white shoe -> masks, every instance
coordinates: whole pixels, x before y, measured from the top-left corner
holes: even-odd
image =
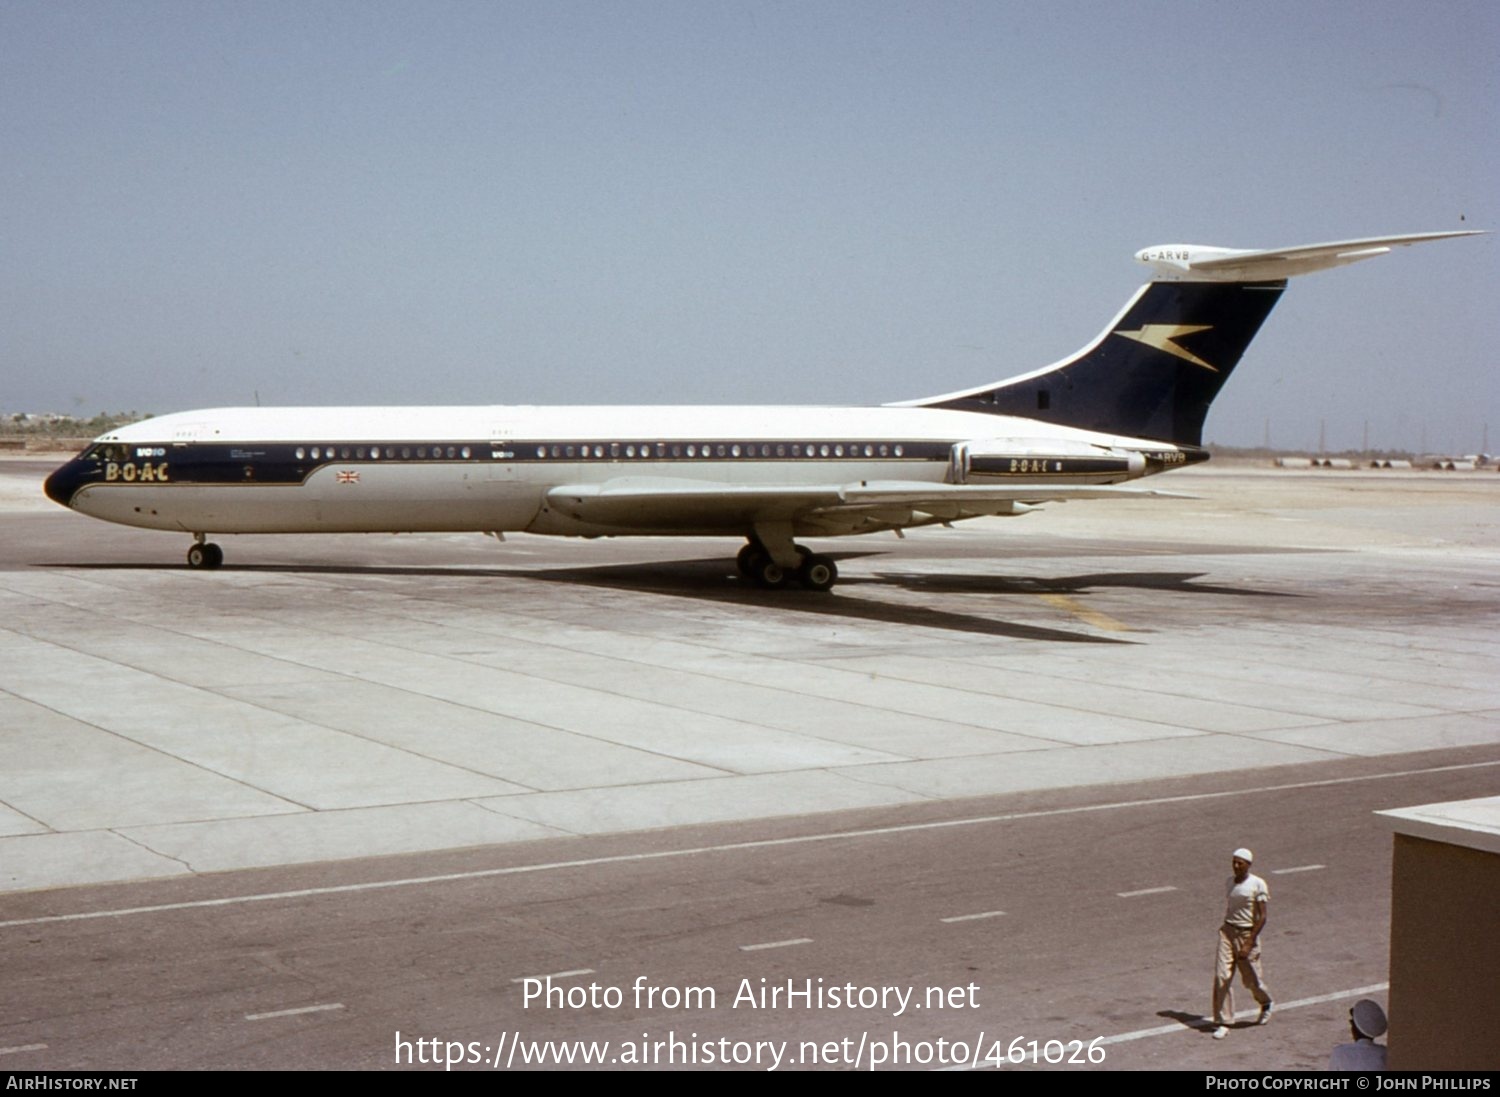
[[[1213,1039],[1217,1040],[1225,1038],[1229,1033],[1229,1027],[1222,1025],[1215,1028],[1212,1034]]]
[[[1272,1012],[1272,1003],[1269,1002],[1261,1007],[1256,1023],[1259,1025],[1264,1025],[1268,1023],[1271,1018]]]

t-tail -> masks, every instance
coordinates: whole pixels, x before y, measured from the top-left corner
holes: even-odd
[[[1461,231],[1361,239],[1272,250],[1246,250],[1194,245],[1167,245],[1140,250],[1135,257],[1159,272],[1092,343],[1068,359],[1003,382],[904,403],[908,406],[946,408],[1028,418],[1105,433],[1168,442],[1183,448],[1201,447],[1204,422],[1211,404],[1283,292],[1288,277],[1347,264],[1389,252],[1394,247],[1479,233]]]

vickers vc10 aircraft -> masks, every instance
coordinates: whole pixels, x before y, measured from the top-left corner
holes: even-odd
[[[1044,502],[1153,492],[1124,482],[1208,458],[1201,431],[1209,407],[1291,277],[1382,255],[1395,246],[1475,234],[1442,231],[1262,251],[1172,244],[1141,250],[1135,258],[1157,271],[1095,340],[1068,359],[998,383],[896,404],[868,407],[431,407],[229,408],[168,414],[107,432],[47,479],[45,491],[56,502],[105,521],[190,534],[189,566],[214,569],[224,558],[210,534],[455,531],[583,536],[733,536],[747,539],[737,558],[741,574],[761,587],[829,590],[838,578],[834,560],[797,544],[795,539],[890,531],[981,516],[1018,515]]]

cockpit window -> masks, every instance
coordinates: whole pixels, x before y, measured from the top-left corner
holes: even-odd
[[[124,461],[127,455],[128,447],[117,443],[106,443],[95,446],[84,455],[89,459],[104,461]]]

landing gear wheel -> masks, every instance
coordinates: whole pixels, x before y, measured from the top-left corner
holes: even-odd
[[[817,554],[806,553],[796,576],[804,588],[811,591],[822,592],[830,590],[837,582],[838,574],[835,562],[829,557]]]
[[[767,590],[782,589],[786,584],[789,577],[786,571],[769,556],[762,553],[753,558],[751,569],[751,577],[757,586]]]
[[[754,543],[748,543],[739,550],[736,559],[737,570],[741,576],[748,579],[753,577],[754,563],[757,555],[764,555],[764,550]]]
[[[217,568],[223,563],[223,551],[217,544],[206,542],[194,544],[188,551],[187,556],[188,567],[196,569],[212,569]]]

